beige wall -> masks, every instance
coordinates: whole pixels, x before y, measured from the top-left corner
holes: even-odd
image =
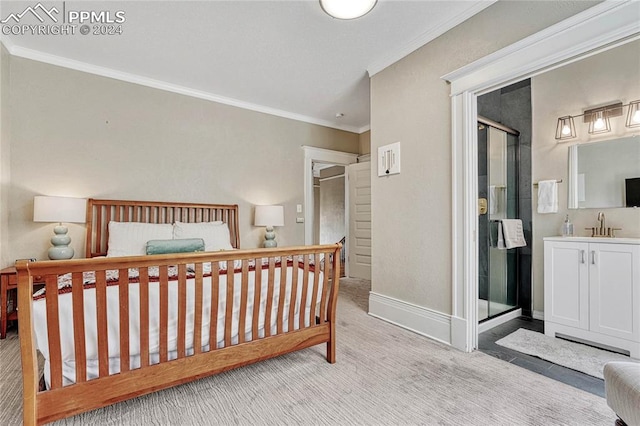
[[[263,230],[252,226],[254,204],[283,204],[285,208],[285,226],[277,230],[279,246],[304,243],[304,225],[295,223],[295,204],[303,204],[303,145],[358,153],[359,135],[228,106],[15,57],[11,58],[11,76],[12,128],[11,133],[11,189],[9,207],[11,258],[22,257],[45,258],[53,225],[32,222],[33,196],[41,194],[104,198],[232,203],[240,204],[241,247],[257,247],[263,239]],[[73,223],[69,227],[72,244],[81,257],[84,253],[84,228]],[[4,203],[1,214],[8,213]]]
[[[10,63],[10,56],[4,45],[0,44],[0,206],[7,206],[9,198],[10,164],[10,136],[9,109]],[[0,262],[3,267],[12,262],[8,248],[9,234],[9,224],[8,209],[0,207]]]
[[[447,314],[451,313],[451,296],[452,292],[451,269],[452,262],[451,249],[452,229],[451,220],[451,108],[448,85],[439,77],[445,74],[588,8],[597,2],[551,2],[520,1],[516,2],[498,2],[472,18],[372,77],[371,86],[371,151],[375,153],[380,145],[401,141],[402,171],[399,175],[378,178],[375,164],[372,168],[372,291]]]
[[[371,145],[371,131],[367,131],[362,133],[359,135],[359,154],[363,155],[364,154],[368,154],[372,151],[370,151]]]
[[[533,228],[534,232],[533,251],[533,294],[535,311],[544,311],[543,254],[543,238],[547,236],[558,236],[567,212],[574,224],[576,235],[585,236],[589,234],[583,228],[597,225],[597,211],[605,211],[607,226],[622,228],[617,236],[640,237],[640,209],[622,208],[568,210],[568,148],[572,145],[606,140],[640,133],[637,128],[632,131],[624,126],[626,115],[611,119],[612,132],[602,135],[588,135],[588,125],[582,123],[580,118],[575,119],[578,138],[560,144],[554,139],[558,117],[579,114],[590,107],[621,101],[625,103],[640,99],[640,41],[636,41],[532,78],[533,129],[532,158],[532,178],[534,182],[546,179],[562,179],[563,183],[559,185],[559,210],[557,214],[537,214],[536,193],[533,200]],[[603,167],[615,167],[615,164],[603,164]]]

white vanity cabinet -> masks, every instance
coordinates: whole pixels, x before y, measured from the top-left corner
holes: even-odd
[[[640,358],[640,239],[622,238],[574,238],[550,237],[544,239],[544,306],[545,334],[554,337],[559,334],[629,351],[632,358]]]

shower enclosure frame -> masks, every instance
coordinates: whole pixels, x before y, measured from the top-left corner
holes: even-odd
[[[515,257],[514,264],[515,284],[514,282],[515,300],[514,305],[496,314],[492,314],[491,306],[492,280],[490,255],[491,257],[491,238],[488,234],[484,242],[478,237],[478,255],[481,251],[480,244],[486,244],[488,257],[487,298],[487,317],[483,318],[478,317],[480,333],[508,320],[512,317],[521,315],[522,311],[520,304],[520,276],[521,272],[520,257],[514,253],[504,252],[505,256],[511,255]],[[490,185],[489,178],[491,174],[489,148],[491,140],[489,128],[494,128],[517,138],[514,148],[514,161],[513,186],[516,192],[514,214],[516,218],[520,217],[520,210],[519,195],[521,151],[519,136],[520,132],[488,118],[478,115],[477,119],[478,123],[487,126],[487,135],[486,146],[487,156],[486,160],[487,174],[487,189]],[[509,292],[508,272],[503,270],[506,275],[507,286],[505,294]],[[506,204],[508,203],[508,194],[501,194]],[[491,219],[488,218],[488,232],[491,233]],[[478,296],[478,304],[481,300],[480,295],[480,281],[479,279]],[[482,216],[478,214],[478,229],[480,229],[480,221]],[[509,259],[505,260],[505,267],[509,269]],[[490,215],[491,206],[489,201],[487,215]],[[506,215],[508,216],[509,207],[505,205]],[[508,139],[507,135],[506,148],[508,158]],[[506,185],[505,191],[509,191],[509,185]],[[506,171],[508,183],[508,176],[510,172]],[[509,165],[504,165],[508,169]]]

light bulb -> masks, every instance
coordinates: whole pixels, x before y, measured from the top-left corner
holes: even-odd
[[[600,117],[598,117],[594,123],[593,128],[596,130],[600,130],[604,129],[604,120]]]
[[[571,130],[569,126],[565,124],[562,129],[561,133],[563,134],[561,135],[569,135],[571,132]]]

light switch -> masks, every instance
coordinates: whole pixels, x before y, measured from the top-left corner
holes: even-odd
[[[296,212],[298,213],[302,213],[303,209],[302,211],[302,204],[297,204],[296,207]]]
[[[400,141],[395,143],[386,145],[378,148],[378,176],[386,176],[400,173]]]

